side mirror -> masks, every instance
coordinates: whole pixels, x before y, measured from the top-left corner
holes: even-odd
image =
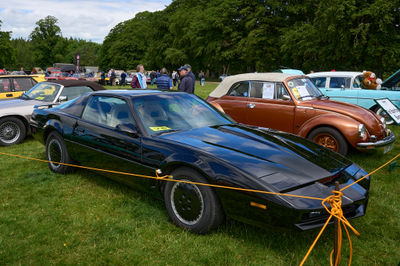
[[[133,124],[118,124],[116,127],[117,130],[121,132],[123,132],[131,136],[136,137],[138,134],[138,132],[136,128]]]
[[[286,101],[289,101],[291,99],[289,95],[282,95],[282,99]]]
[[[66,96],[59,96],[58,101],[59,102],[63,102],[68,101],[68,97]]]

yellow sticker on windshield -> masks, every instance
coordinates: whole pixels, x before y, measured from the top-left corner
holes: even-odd
[[[300,94],[297,88],[296,87],[292,89],[292,91],[296,99],[299,99],[300,95]]]
[[[164,126],[160,126],[162,127],[148,127],[153,131],[157,131],[170,130],[171,128]]]
[[[36,100],[43,100],[44,98],[44,96],[39,96],[41,97],[36,97]]]

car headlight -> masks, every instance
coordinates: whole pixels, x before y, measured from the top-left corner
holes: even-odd
[[[387,128],[386,119],[384,117],[381,117],[380,120],[382,122],[384,130],[385,129]]]
[[[359,124],[358,129],[359,135],[362,139],[363,138],[366,136],[366,128],[364,124]]]

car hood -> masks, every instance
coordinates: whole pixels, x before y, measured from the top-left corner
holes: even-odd
[[[281,191],[291,188],[297,187],[332,175],[342,170],[352,163],[340,155],[297,136],[291,134],[253,127],[237,125],[219,126],[209,127],[162,135],[163,138],[191,146],[196,149],[213,155],[256,178],[261,179],[276,190]]]
[[[2,115],[12,113],[18,113],[24,114],[25,112],[23,111],[27,110],[30,110],[30,114],[32,111],[34,106],[37,105],[44,104],[44,102],[35,100],[14,99],[8,99],[0,101],[0,115]]]
[[[381,86],[384,87],[388,88],[392,88],[396,86],[400,81],[400,69],[397,71],[384,81]]]
[[[364,124],[370,133],[379,136],[383,135],[383,124],[373,112],[369,110],[359,106],[343,102],[328,100],[319,100],[315,99],[301,105],[312,107],[316,109],[324,110],[341,114],[350,117],[354,119],[360,123]]]

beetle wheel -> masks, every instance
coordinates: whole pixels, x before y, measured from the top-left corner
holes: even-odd
[[[348,149],[348,145],[345,139],[340,132],[335,129],[327,127],[322,127],[316,129],[312,131],[308,137],[308,139],[320,145],[339,153],[344,156],[347,154]]]

